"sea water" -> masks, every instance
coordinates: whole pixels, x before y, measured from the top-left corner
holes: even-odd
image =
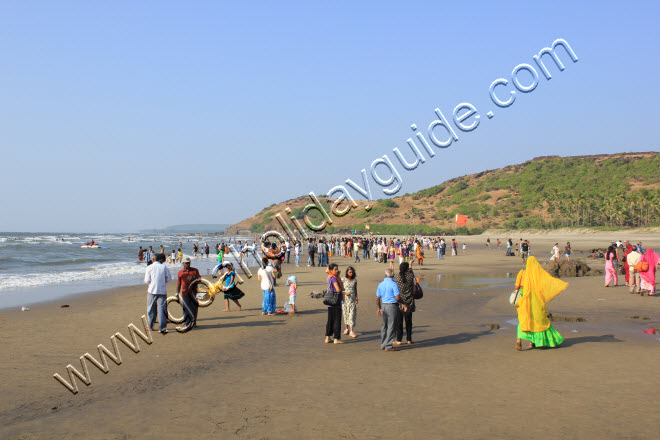
[[[138,262],[138,250],[141,245],[146,250],[150,245],[156,253],[163,244],[167,256],[180,247],[184,255],[192,258],[192,264],[203,275],[209,274],[218,261],[214,246],[219,243],[232,244],[247,240],[252,244],[254,237],[230,237],[214,235],[153,234],[57,233],[0,233],[0,308],[15,307],[59,298],[73,294],[117,287],[142,284],[147,264]],[[209,258],[193,259],[193,246],[197,242],[201,252],[205,243],[209,244],[211,251]],[[174,278],[181,268],[181,264],[165,263]],[[80,247],[91,240],[108,249]],[[249,266],[257,266],[254,256],[246,259]],[[227,255],[225,261],[238,263],[231,255]]]

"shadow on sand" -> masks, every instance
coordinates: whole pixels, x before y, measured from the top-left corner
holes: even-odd
[[[494,334],[493,330],[485,330],[477,332],[466,332],[426,339],[419,339],[415,336],[421,333],[425,333],[425,331],[419,331],[418,328],[429,327],[427,326],[421,326],[413,329],[413,340],[415,341],[413,345],[407,345],[404,337],[403,345],[408,349],[446,345],[465,343],[483,336]],[[380,341],[380,330],[376,331],[362,332],[355,342]]]
[[[603,343],[624,342],[623,340],[617,339],[612,333],[607,335],[595,336],[588,336],[572,338],[566,338],[559,348],[565,347],[569,347],[577,344],[584,343]]]

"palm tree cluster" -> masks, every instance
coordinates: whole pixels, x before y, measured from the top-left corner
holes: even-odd
[[[541,208],[544,226],[549,228],[590,226],[627,227],[636,227],[652,225],[660,223],[660,190],[643,189],[627,193],[619,192],[601,195],[597,194],[571,193],[554,189],[541,194],[537,207]]]

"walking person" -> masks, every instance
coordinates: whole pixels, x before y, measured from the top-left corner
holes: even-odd
[[[646,251],[640,258],[639,263],[641,263],[640,274],[641,278],[640,289],[640,294],[644,296],[645,291],[648,296],[655,296],[655,286],[656,268],[660,260],[660,256],[648,247]]]
[[[167,325],[168,319],[167,315],[166,292],[166,283],[172,280],[171,275],[167,267],[162,264],[166,261],[165,255],[160,253],[156,255],[155,262],[147,267],[145,274],[144,283],[149,284],[148,289],[148,302],[147,309],[149,330],[153,330],[153,326],[155,322],[156,314],[158,314],[159,330],[161,334],[167,334]]]
[[[196,326],[196,320],[198,312],[198,302],[195,295],[197,292],[197,282],[201,277],[198,269],[191,267],[191,259],[188,257],[183,257],[183,268],[178,272],[177,292],[180,296],[183,312],[183,326],[175,328],[177,331],[182,333],[190,330]]]
[[[398,273],[394,275],[394,280],[399,289],[401,299],[403,304],[400,305],[401,313],[401,318],[398,322],[397,328],[395,345],[401,345],[403,337],[403,324],[405,320],[405,325],[407,341],[409,345],[413,344],[412,335],[412,313],[415,312],[415,301],[412,294],[415,281],[414,272],[406,262],[400,264]],[[402,310],[405,304],[406,310]]]
[[[605,287],[609,287],[609,285],[613,280],[614,286],[618,286],[618,277],[614,261],[617,261],[617,253],[613,246],[609,246],[605,258]]]
[[[393,274],[392,268],[385,271],[385,279],[378,285],[377,292],[377,312],[378,316],[382,317],[381,336],[381,350],[390,351],[398,351],[398,349],[393,347],[393,343],[395,339],[397,325],[400,318],[399,303],[403,304],[404,311],[407,311],[407,307],[401,300],[398,285],[392,280]]]
[[[331,292],[335,292],[339,293],[339,303],[334,305],[328,305],[328,313],[326,325],[325,339],[325,343],[344,344],[341,340],[342,311],[343,295],[343,287],[341,281],[339,280],[340,272],[338,265],[335,263],[330,263],[326,272],[328,276],[327,280],[328,288]]]
[[[522,351],[522,339],[530,341],[529,349],[540,347],[555,347],[561,344],[564,339],[551,325],[547,313],[547,303],[567,288],[567,283],[552,276],[542,268],[535,257],[528,257],[525,268],[519,272],[515,283],[516,295],[514,301],[518,316],[516,351]]]
[[[360,252],[360,243],[357,239],[354,243],[353,248],[354,246],[354,254],[355,258],[354,263],[359,263],[360,261],[359,250]]]
[[[238,300],[242,298],[245,294],[236,286],[235,279],[236,274],[231,263],[226,263],[225,267],[224,282],[225,280],[224,293],[225,307],[224,312],[230,312],[230,305],[229,300],[231,300],[238,306],[237,310],[241,312],[241,305]]]
[[[354,330],[356,325],[356,321],[358,298],[357,282],[355,269],[351,266],[346,269],[345,276],[341,279],[344,290],[344,294],[342,308],[342,312],[345,328],[343,334],[354,338],[358,337]]]
[[[630,251],[627,256],[627,262],[629,269],[629,276],[628,281],[629,293],[632,294],[641,293],[641,279],[640,272],[636,270],[637,263],[640,261],[641,255],[636,249],[630,245]]]

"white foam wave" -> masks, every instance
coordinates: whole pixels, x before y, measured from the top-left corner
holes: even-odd
[[[80,281],[91,281],[105,279],[112,277],[137,274],[144,274],[145,269],[145,265],[140,265],[136,263],[111,263],[92,266],[88,271],[74,271],[57,273],[51,274],[37,273],[18,275],[9,275],[0,277],[0,290],[16,288],[36,287]]]

